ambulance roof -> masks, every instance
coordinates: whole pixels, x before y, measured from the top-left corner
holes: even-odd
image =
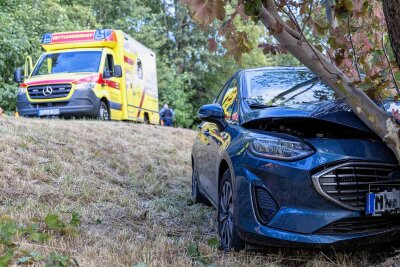
[[[117,44],[117,35],[115,30],[107,29],[100,29],[96,30],[80,31],[71,32],[49,33],[44,34],[42,38],[42,44],[43,48],[47,51],[59,50],[77,48],[101,47],[105,47],[114,48]]]

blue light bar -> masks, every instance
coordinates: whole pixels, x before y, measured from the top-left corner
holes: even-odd
[[[105,39],[111,35],[112,31],[111,29],[98,29],[100,30],[96,30],[94,38],[96,40],[101,40]]]
[[[50,44],[52,39],[52,34],[50,33],[45,33],[42,38],[42,44]]]

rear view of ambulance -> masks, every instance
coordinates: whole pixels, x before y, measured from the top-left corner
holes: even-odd
[[[96,118],[104,120],[127,120],[159,124],[159,111],[156,63],[156,54],[120,30],[100,29],[102,30],[45,34],[42,39],[42,46],[46,52],[41,56],[33,68],[31,57],[27,58],[24,71],[17,69],[13,77],[20,85],[18,93],[17,108],[20,116],[33,117],[81,117]]]

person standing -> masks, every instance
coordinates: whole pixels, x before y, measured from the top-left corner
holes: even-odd
[[[174,112],[172,108],[169,108],[168,104],[164,104],[163,108],[160,110],[160,114],[161,124],[163,126],[172,127],[173,125],[174,116]]]

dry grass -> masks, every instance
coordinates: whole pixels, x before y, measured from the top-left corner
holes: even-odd
[[[43,245],[19,239],[23,248],[30,250],[34,249],[46,253],[54,251],[74,257],[81,266],[134,266],[143,262],[148,266],[288,266],[360,266],[384,262],[387,267],[395,262],[396,258],[386,259],[389,254],[360,251],[349,253],[290,250],[276,250],[262,253],[250,252],[223,254],[207,243],[217,237],[215,211],[209,207],[198,205],[190,205],[190,152],[196,132],[180,129],[169,129],[153,126],[113,122],[45,120],[4,117],[0,119],[0,214],[10,214],[14,219],[25,223],[35,217],[43,218],[49,213],[57,213],[66,218],[75,210],[82,216],[82,225],[78,228],[80,235],[76,237],[57,235]]]

